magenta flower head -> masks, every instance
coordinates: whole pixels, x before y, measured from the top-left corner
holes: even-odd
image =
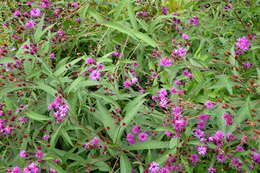
[[[205,114],[202,114],[197,117],[199,119],[197,120],[204,121],[208,121],[209,119],[209,115]]]
[[[29,28],[33,28],[36,24],[37,23],[32,20],[28,20],[26,24],[25,23],[25,27]]]
[[[214,102],[210,101],[208,101],[204,104],[207,109],[210,109],[214,107],[215,106]]]
[[[175,80],[174,84],[175,82],[175,85],[182,85],[182,81],[178,80]]]
[[[125,82],[124,80],[123,86],[124,84],[124,88],[129,88],[131,85],[132,84],[131,81],[127,80]]]
[[[100,78],[100,72],[96,70],[93,70],[90,74],[90,79],[93,80],[99,80]]]
[[[159,107],[163,107],[163,108],[167,106],[168,100],[167,98],[161,98],[160,101],[159,105],[161,106]]]
[[[49,173],[58,173],[55,169],[51,168],[49,169]]]
[[[232,141],[236,138],[235,137],[232,133],[227,133],[226,137],[227,139],[227,141]]]
[[[37,17],[41,16],[41,10],[38,8],[34,8],[30,10],[30,15],[33,17]]]
[[[48,141],[50,137],[49,135],[44,135],[42,139]]]
[[[216,173],[216,169],[214,168],[208,168],[208,173]]]
[[[134,84],[136,84],[138,82],[138,78],[135,77],[131,79],[131,83]]]
[[[255,153],[252,154],[252,158],[256,163],[260,164],[260,154],[255,152]]]
[[[160,59],[160,65],[165,67],[169,67],[172,66],[172,60],[168,58],[164,58]]]
[[[22,150],[19,154],[20,157],[22,158],[26,158],[28,155],[26,151],[24,150]]]
[[[155,162],[152,162],[149,167],[149,169],[150,173],[158,173],[158,172],[160,168],[159,169],[159,164]]]
[[[230,114],[225,112],[223,116],[224,120],[225,120],[225,124],[228,126],[232,125],[233,121],[233,118],[231,114],[230,116]]]
[[[141,142],[143,142],[147,140],[148,138],[148,134],[144,132],[142,134],[141,132],[138,136],[138,140]]]
[[[85,64],[96,64],[95,60],[92,58],[87,58]]]
[[[194,164],[197,164],[195,163],[199,162],[199,156],[196,154],[192,154],[190,157],[191,162]]]
[[[242,166],[242,162],[237,158],[232,158],[231,163],[231,165],[235,167],[239,167]]]
[[[40,158],[42,158],[44,154],[42,151],[38,150],[35,154],[35,157]]]
[[[21,168],[17,166],[13,168],[11,172],[12,173],[22,173],[21,169],[19,169]]]
[[[250,45],[251,45],[250,41],[247,37],[243,36],[245,37],[241,37],[237,39],[236,46],[237,48],[244,51],[248,50]]]
[[[220,162],[225,162],[226,158],[225,155],[220,153],[220,154],[217,155],[217,160]]]
[[[161,10],[164,15],[167,15],[169,11],[169,9],[165,7],[162,7]]]
[[[141,128],[140,126],[133,126],[131,131],[132,131],[133,134],[139,134],[141,131],[140,132]]]
[[[188,23],[193,26],[195,26],[199,25],[199,20],[197,16],[194,16],[188,20]]]
[[[159,98],[165,98],[167,95],[167,90],[163,88],[158,91],[156,92],[159,94]]]
[[[206,154],[207,150],[207,146],[198,145],[197,148],[198,154],[205,156],[204,155]]]
[[[21,16],[21,12],[19,10],[15,10],[13,14],[14,17],[18,17]]]
[[[253,64],[249,62],[244,62],[246,63],[242,63],[244,67],[248,69],[249,68],[251,68]]]
[[[224,132],[223,132],[219,130],[220,131],[216,131],[215,136],[214,136],[216,140],[220,140],[224,138],[225,137]]]
[[[128,133],[126,139],[128,142],[128,143],[133,144],[135,144],[135,140],[133,135],[130,133]]]
[[[197,130],[194,130],[193,135],[194,133],[194,136],[198,137],[196,138],[200,138],[204,137],[205,134],[203,133],[205,132],[199,129],[195,129]]]
[[[188,51],[184,48],[178,48],[178,49],[173,51],[173,54],[177,55],[181,57],[182,57],[186,56],[187,52]]]
[[[54,53],[52,53],[48,56],[52,59],[55,59],[56,57]]]
[[[182,39],[187,40],[189,39],[189,36],[186,34],[184,33],[181,35]]]
[[[100,141],[100,140],[98,137],[94,137],[91,141],[92,144],[94,145],[98,145]]]

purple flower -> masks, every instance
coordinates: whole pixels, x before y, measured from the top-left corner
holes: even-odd
[[[198,145],[197,148],[198,154],[205,156],[204,155],[206,154],[207,150],[207,146]]]
[[[52,53],[48,56],[52,59],[56,59],[54,58],[56,57],[54,53]]]
[[[43,140],[44,140],[48,141],[50,137],[49,135],[45,135],[43,136]]]
[[[28,28],[33,28],[36,24],[37,23],[32,20],[28,20],[26,24],[24,25]]]
[[[158,91],[156,92],[159,94],[159,98],[165,98],[167,95],[167,90],[163,88]]]
[[[175,82],[175,85],[182,85],[182,81],[178,80],[175,80],[174,84]]]
[[[246,63],[242,63],[245,68],[249,68],[252,67],[253,64],[249,62],[244,62]]]
[[[123,86],[124,84],[124,88],[129,88],[131,85],[132,84],[131,81],[127,80],[125,82],[124,80]]]
[[[26,151],[24,150],[22,150],[19,154],[20,157],[22,158],[26,158],[28,155]]]
[[[57,173],[57,171],[55,169],[51,168],[49,169],[49,173]]]
[[[183,38],[181,39],[188,40],[189,38],[189,36],[187,34],[183,33],[182,33],[181,37]]]
[[[223,132],[219,130],[220,131],[216,131],[215,136],[214,136],[216,140],[220,140],[224,138],[224,132]]]
[[[214,168],[208,168],[208,173],[216,173],[216,169]]]
[[[194,164],[197,164],[195,163],[199,162],[199,156],[196,154],[192,154],[190,157],[191,162]]]
[[[199,121],[197,124],[197,128],[201,129],[205,129],[206,127],[206,125],[204,121]]]
[[[116,51],[112,53],[112,56],[121,57],[123,55],[121,54],[123,53],[119,52]]]
[[[96,64],[95,60],[92,58],[87,58],[85,64]]]
[[[167,15],[169,11],[169,9],[165,7],[162,7],[161,10],[164,15]]]
[[[209,119],[209,115],[205,114],[202,114],[198,116],[198,120],[205,121],[207,121]]]
[[[225,11],[226,10],[231,9],[232,8],[232,4],[230,3],[224,6]]]
[[[22,173],[21,169],[19,169],[21,168],[17,166],[13,168],[11,172],[12,173]]]
[[[240,152],[244,151],[244,148],[242,146],[238,145],[236,148],[237,153],[238,152]]]
[[[128,143],[133,144],[135,144],[134,136],[130,133],[128,133],[126,139],[128,142]]]
[[[225,112],[223,116],[224,120],[225,120],[225,124],[228,126],[232,125],[233,121],[233,118],[231,114],[230,116],[230,114]]]
[[[168,131],[167,130],[164,134],[169,137],[172,135],[172,132]]]
[[[132,131],[133,134],[139,134],[141,129],[141,127],[139,126],[133,126],[131,131]]]
[[[39,8],[34,8],[30,10],[30,15],[33,17],[37,17],[41,16],[41,12]]]
[[[78,24],[79,22],[80,24],[81,20],[80,18],[76,18],[75,20]]]
[[[242,50],[245,51],[249,49],[249,47],[251,44],[248,38],[244,36],[245,37],[241,37],[237,39],[236,46],[237,48]]]
[[[104,69],[105,66],[103,64],[99,64],[95,67],[100,70]]]
[[[152,162],[149,167],[149,169],[150,173],[158,173],[158,172],[160,168],[159,169],[159,164],[155,162]]]
[[[35,157],[40,158],[42,158],[44,154],[42,151],[38,150],[35,154]]]
[[[195,129],[197,130],[194,130],[193,135],[194,133],[194,136],[198,137],[196,138],[201,138],[205,136],[203,135],[205,135],[203,131],[199,129]]]
[[[92,144],[94,145],[98,145],[100,141],[100,140],[98,137],[94,137],[91,141]]]
[[[242,166],[242,162],[237,158],[232,158],[231,163],[231,165],[235,167],[239,167]]]
[[[96,70],[93,70],[90,74],[90,79],[93,80],[99,80],[100,78],[100,72]]]
[[[235,137],[232,133],[227,133],[226,138],[227,136],[227,141],[232,141],[236,138]]]
[[[208,101],[204,104],[207,109],[210,109],[214,107],[215,105],[212,101]]]
[[[217,160],[220,162],[224,162],[226,159],[225,155],[223,154],[218,154],[217,156]]]
[[[143,132],[144,133],[140,133],[138,136],[138,140],[141,142],[143,142],[147,140],[148,138],[148,134]]]
[[[252,158],[256,163],[260,164],[260,154],[255,152],[252,154]]]
[[[170,94],[176,94],[177,93],[177,89],[176,88],[172,88],[171,90],[170,88]]]
[[[188,23],[193,26],[195,26],[199,25],[199,20],[197,16],[194,16],[188,20]]]
[[[172,60],[168,58],[164,58],[160,59],[160,65],[165,67],[169,67],[172,66]]]
[[[168,102],[167,98],[161,98],[160,101],[159,105],[162,107],[166,107]]]
[[[178,49],[173,51],[174,54],[179,56],[182,57],[186,56],[187,52],[185,48],[178,48]]]
[[[136,84],[138,82],[138,78],[135,77],[131,79],[131,83],[134,84]]]
[[[19,10],[15,10],[13,14],[14,17],[18,17],[21,16],[21,12]]]

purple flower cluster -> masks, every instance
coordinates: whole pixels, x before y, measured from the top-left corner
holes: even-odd
[[[69,109],[69,107],[63,100],[61,96],[57,96],[59,97],[56,97],[54,101],[50,104],[49,103],[48,109],[51,110],[53,109],[54,110],[54,114],[53,114],[55,119],[56,119],[57,122],[61,122],[64,121],[64,118],[67,117]]]
[[[135,136],[136,134],[139,142],[144,142],[148,140],[148,136],[149,137],[147,132],[141,132],[141,127],[139,126],[133,126],[131,130],[132,133],[128,133],[126,139],[127,140],[129,144],[135,144],[136,142],[134,134]]]

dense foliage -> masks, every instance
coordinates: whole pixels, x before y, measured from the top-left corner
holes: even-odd
[[[81,173],[85,172],[158,173],[183,172],[211,173],[222,172],[257,172],[260,168],[259,116],[260,112],[260,61],[259,22],[260,0],[254,0],[139,0],[28,0],[5,0],[0,2],[0,138],[0,172],[19,173]]]

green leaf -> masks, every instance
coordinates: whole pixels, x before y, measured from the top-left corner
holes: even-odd
[[[123,173],[128,173],[129,172],[130,173],[132,170],[132,168],[128,158],[125,154],[121,154],[120,159],[120,172]]]
[[[52,118],[39,114],[32,111],[30,111],[26,113],[26,116],[31,119],[38,121],[47,121],[52,119]]]
[[[54,169],[59,173],[65,173],[67,172],[60,167],[60,166],[50,161],[47,161],[48,166]]]
[[[151,140],[149,141],[141,142],[131,145],[127,147],[125,147],[125,149],[130,150],[137,150],[152,149],[163,149],[168,148],[170,147],[169,142],[165,142],[159,141]]]
[[[4,57],[0,58],[0,64],[4,64],[13,63],[16,61],[12,58],[8,57]]]
[[[126,124],[125,125],[120,127],[119,127],[118,131],[118,135],[116,140],[120,139],[122,135],[124,130],[134,118],[142,106],[145,100],[145,99],[142,98],[145,97],[148,93],[142,95],[137,97],[126,105],[124,109],[125,114],[125,118],[121,121]]]
[[[134,30],[138,30],[137,23],[133,7],[132,2],[130,0],[126,0],[128,4],[128,8],[127,6],[128,10],[128,15],[130,19],[132,25],[134,29]]]
[[[126,34],[135,39],[139,39],[143,41],[149,45],[153,47],[158,47],[156,42],[152,39],[146,34],[142,33],[138,31],[135,31],[122,25],[118,23],[108,22],[103,22],[100,24],[102,24],[110,28],[117,30],[122,33]]]
[[[109,131],[108,129],[107,131],[111,139],[114,139],[116,134],[116,127],[114,121],[114,120],[108,110],[98,101],[97,102],[97,111],[93,113],[95,117],[103,123],[104,127],[109,127]]]

